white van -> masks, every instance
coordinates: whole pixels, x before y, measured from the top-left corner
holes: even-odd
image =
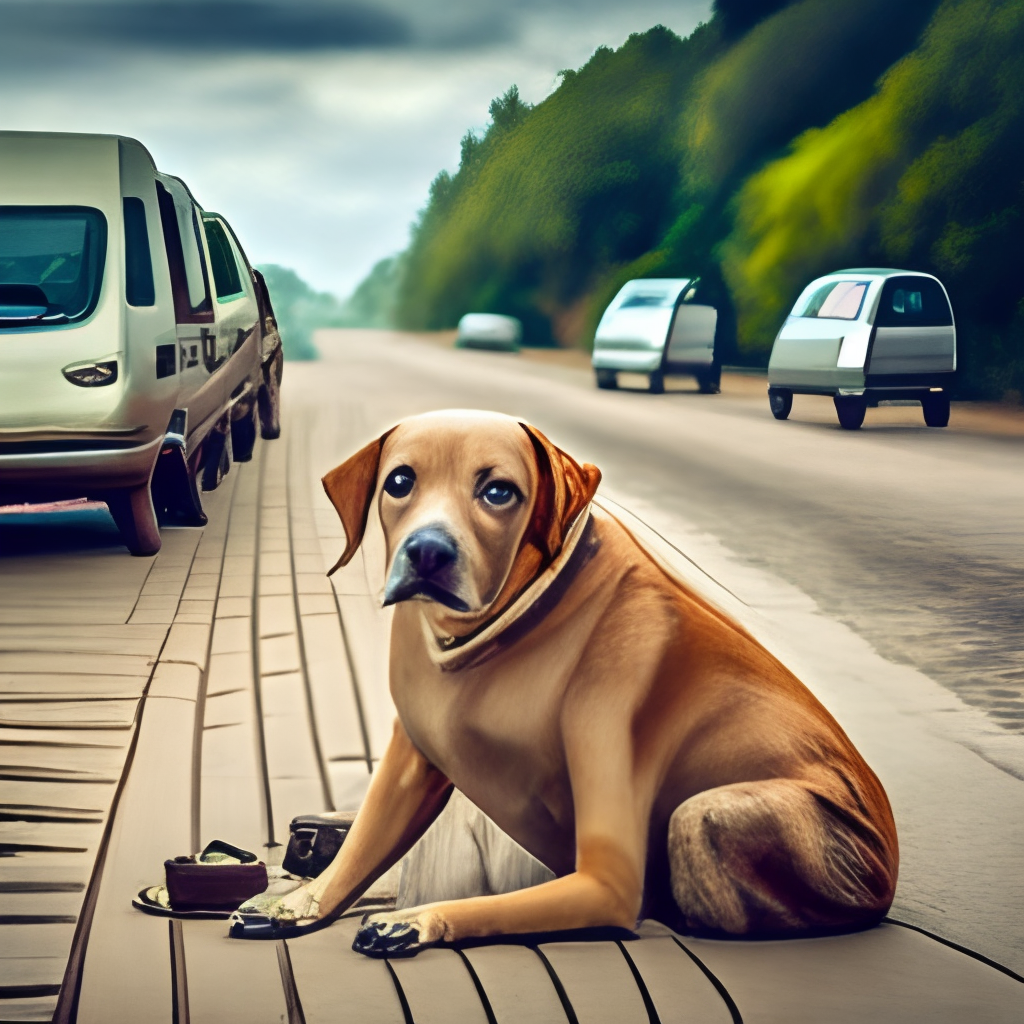
[[[663,393],[666,374],[694,375],[702,393],[717,393],[720,389],[720,361],[716,358],[715,343],[719,312],[713,305],[703,302],[699,278],[674,279],[639,279],[626,282],[604,312],[595,334],[592,361],[598,388],[612,389],[618,386],[617,372],[631,372],[647,375],[650,393]]]
[[[158,172],[149,153],[138,141],[117,136],[0,132],[0,429],[0,505],[85,497],[106,501],[131,553],[152,554],[160,548],[158,522],[200,526],[205,520],[196,483],[215,488],[232,461],[250,458],[259,428],[266,438],[279,433],[280,339],[264,284],[250,266],[226,220],[201,209],[181,180]]]
[[[770,409],[776,419],[785,420],[791,411],[793,394],[832,395],[841,427],[856,430],[862,425],[867,407],[884,400],[908,399],[921,401],[925,423],[934,428],[947,426],[950,410],[950,392],[956,368],[956,333],[952,309],[944,286],[932,275],[899,269],[857,268],[836,272],[812,281],[800,296],[775,339],[768,367]]]

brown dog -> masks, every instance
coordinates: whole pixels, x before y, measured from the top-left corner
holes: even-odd
[[[404,854],[437,816],[455,786],[558,877],[524,891],[438,903],[367,919],[354,948],[379,956],[470,937],[606,926],[633,927],[641,913],[689,931],[746,936],[788,935],[864,927],[880,920],[892,902],[898,861],[895,825],[883,788],[836,722],[804,686],[749,635],[659,567],[618,521],[591,504],[601,473],[576,462],[528,425],[490,413],[448,412],[408,419],[325,476],[324,485],[343,522],[348,542],[338,567],[352,558],[376,503],[386,538],[388,569],[384,603],[396,603],[391,646],[391,690],[398,714],[393,736],[346,843],[324,876],[283,902],[278,918],[335,915]]]

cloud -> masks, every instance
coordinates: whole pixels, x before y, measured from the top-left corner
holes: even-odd
[[[117,46],[128,44],[156,49],[292,51],[404,46],[413,42],[413,28],[405,17],[385,8],[355,3],[319,3],[306,0],[290,3],[275,3],[258,0],[214,0],[210,2],[95,0],[22,0],[0,4],[0,13],[6,45],[33,39],[105,43]]]
[[[377,260],[405,247],[410,224],[425,201],[430,180],[443,168],[456,168],[462,134],[486,127],[489,102],[515,82],[528,102],[539,102],[557,85],[559,68],[581,66],[598,45],[620,46],[628,34],[662,22],[684,35],[709,14],[710,0],[588,0],[550,0],[544,5],[481,0],[382,0],[373,7],[404,25],[404,41],[311,47],[234,45],[222,52],[189,45],[146,46],[105,36],[37,31],[35,45],[12,48],[9,14],[16,4],[0,2],[0,129],[100,132],[136,137],[150,149],[160,169],[183,176],[202,204],[227,216],[253,260],[291,266],[318,289],[347,294]],[[282,17],[341,6],[297,0]],[[127,10],[141,6],[137,0],[107,1],[100,6]],[[95,0],[55,0],[61,8],[96,6]],[[46,0],[32,0],[33,8],[54,6]]]

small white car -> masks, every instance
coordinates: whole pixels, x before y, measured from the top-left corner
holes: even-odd
[[[232,462],[250,459],[259,429],[267,439],[278,434],[282,345],[264,284],[248,263],[229,225],[221,216],[203,210],[180,179],[158,172],[147,150],[134,139],[101,135],[0,132],[0,439],[0,505],[88,497],[106,502],[132,554],[151,554],[160,548],[159,522],[197,526],[205,522],[197,483],[213,489]]]
[[[455,345],[460,348],[475,348],[515,352],[519,350],[522,339],[522,324],[517,318],[500,314],[482,313],[469,313],[460,318]]]
[[[663,393],[666,374],[694,375],[702,393],[717,393],[720,389],[720,363],[716,357],[715,342],[719,319],[716,307],[702,301],[700,278],[639,279],[626,282],[604,312],[595,334],[592,361],[598,388],[612,389],[618,386],[617,372],[647,374],[650,393]]]
[[[925,423],[931,427],[946,427],[950,411],[950,392],[956,368],[956,333],[953,313],[945,287],[929,274],[897,269],[857,268],[835,272],[815,280],[802,292],[774,341],[768,371],[770,411],[780,421],[789,417],[793,394],[832,395],[841,427],[856,430],[863,424],[866,408],[884,400],[908,399],[921,401]]]

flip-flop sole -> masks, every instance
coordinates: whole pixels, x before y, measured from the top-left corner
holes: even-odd
[[[132,900],[132,905],[141,911],[156,916],[180,919],[228,920],[234,911],[227,909],[174,910],[166,903],[160,900],[161,891],[166,900],[166,888],[162,884],[143,888]]]

